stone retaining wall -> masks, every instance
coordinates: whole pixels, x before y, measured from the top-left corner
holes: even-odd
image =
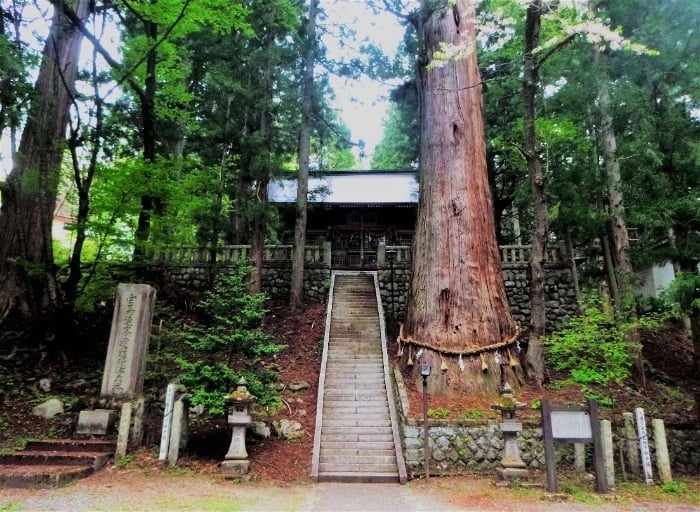
[[[545,286],[548,330],[554,330],[562,326],[578,313],[578,309],[573,280],[570,269],[561,265],[547,265],[546,270],[546,281]],[[378,270],[378,279],[385,315],[388,321],[401,322],[405,316],[407,300],[410,288],[411,276],[411,269],[406,265],[397,266],[393,268],[385,268]],[[516,321],[522,326],[527,326],[530,319],[529,290],[529,266],[521,265],[504,265],[503,274],[506,290],[512,312]]]
[[[470,420],[454,421],[429,419],[429,442],[431,475],[445,476],[463,473],[467,471],[494,471],[498,466],[503,455],[504,441],[496,420]],[[409,405],[407,395],[400,372],[394,367],[393,380],[398,414],[401,425],[402,440],[407,471],[410,476],[424,475],[423,441],[424,423],[408,417]],[[700,472],[700,430],[677,430],[667,429],[667,441],[672,470],[689,474]],[[523,431],[518,436],[522,460],[527,464],[532,476],[545,469],[542,423],[523,422]],[[557,444],[557,459],[558,469],[573,469],[574,455],[573,444]],[[614,439],[616,446],[614,450],[616,471],[620,475],[618,439]],[[650,434],[650,446],[654,463],[654,475],[658,475],[655,465],[654,444]],[[588,445],[588,451],[592,451],[592,445]]]

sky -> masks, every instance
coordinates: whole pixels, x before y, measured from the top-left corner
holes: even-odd
[[[360,168],[369,166],[370,155],[383,136],[383,125],[389,105],[388,96],[392,87],[396,84],[373,81],[366,77],[359,80],[348,80],[338,77],[331,77],[330,82],[336,96],[332,104],[341,112],[341,118],[350,130],[353,142],[364,141],[367,158],[358,164]],[[325,23],[335,22],[348,24],[356,30],[359,41],[368,38],[377,45],[392,59],[403,36],[404,30],[394,15],[384,12],[375,15],[368,7],[364,0],[321,0],[320,5],[327,15]],[[329,56],[351,58],[359,49],[345,40],[342,46],[337,38],[325,36],[322,41],[328,49]],[[356,157],[359,161],[359,148],[356,148]]]
[[[339,111],[340,117],[351,132],[351,140],[356,143],[362,140],[365,144],[365,159],[360,161],[360,148],[355,147],[355,153],[359,168],[368,168],[372,152],[383,136],[383,124],[389,104],[388,95],[394,84],[373,81],[365,77],[358,80],[348,80],[332,75],[329,80],[336,96],[332,103]],[[395,16],[385,12],[376,14],[371,11],[364,0],[320,0],[320,5],[327,15],[322,24],[345,24],[353,27],[357,33],[358,44],[346,40],[341,42],[338,38],[327,35],[323,38],[323,43],[327,46],[329,55],[333,58],[350,58],[359,51],[359,42],[366,38],[370,39],[377,45],[391,58],[395,55],[397,47],[403,37],[403,30]],[[0,140],[0,179],[5,178],[11,169],[9,135]],[[31,27],[35,32],[38,41],[43,39],[48,31],[48,23],[37,14]],[[83,41],[83,52],[90,52],[90,44]],[[36,43],[39,48],[44,44]]]

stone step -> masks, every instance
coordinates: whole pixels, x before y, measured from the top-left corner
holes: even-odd
[[[395,454],[386,456],[378,455],[352,455],[348,456],[340,455],[325,455],[322,453],[319,458],[320,463],[333,464],[363,464],[382,465],[392,467],[396,466]]]
[[[369,394],[365,393],[352,393],[342,392],[338,390],[332,390],[330,393],[327,389],[324,393],[324,400],[343,402],[368,402],[371,400],[375,400],[383,396],[386,402],[386,391]]]
[[[350,472],[383,473],[395,473],[398,477],[398,468],[396,464],[368,463],[361,462],[355,463],[349,461],[347,462],[319,462],[319,474],[330,472]]]
[[[320,453],[322,458],[325,457],[343,457],[366,456],[388,457],[395,460],[395,451],[393,447],[385,449],[373,449],[352,447],[354,448],[322,448]]]
[[[342,372],[336,372],[336,376],[332,377],[327,377],[325,381],[326,387],[336,387],[345,385],[359,387],[384,387],[384,375],[377,373],[367,373],[358,375]]]
[[[319,469],[318,481],[328,483],[394,483],[399,482],[399,478],[398,471],[394,472],[340,472],[323,470]]]
[[[385,435],[392,436],[392,431],[391,426],[378,427],[372,426],[330,426],[322,425],[322,436],[326,434],[331,436],[336,435],[346,435],[350,438],[357,435],[360,440],[359,436],[368,435],[380,436]]]
[[[22,465],[26,466],[33,465],[38,466],[42,465],[63,466],[91,466],[97,469],[104,467],[111,457],[111,454],[100,452],[59,452],[51,451],[47,452],[41,451],[20,451],[10,454],[4,455],[0,455],[0,466],[11,465]]]
[[[323,425],[323,429],[328,429],[336,427],[348,428],[357,427],[365,427],[381,429],[391,427],[391,423],[389,418],[364,418],[358,415],[356,418],[350,419],[332,419],[324,420]]]
[[[364,442],[341,440],[330,440],[326,439],[323,446],[321,448],[322,452],[324,450],[365,450],[381,452],[390,452],[395,453],[395,447],[393,441],[362,441]]]
[[[328,443],[339,442],[343,442],[354,443],[359,448],[361,444],[368,443],[393,443],[393,436],[390,434],[361,434],[339,433],[325,433],[322,429],[321,440],[321,447],[329,447]]]
[[[389,410],[388,405],[369,407],[360,405],[354,406],[339,406],[332,403],[324,404],[323,416],[325,419],[326,414],[340,416],[362,414],[363,416],[368,415],[389,415]]]
[[[334,399],[330,400],[325,400],[325,394],[324,397],[324,409],[355,407],[362,410],[373,410],[376,408],[388,408],[388,404],[386,400],[381,400],[377,399],[373,400],[338,400]]]
[[[75,480],[87,477],[95,472],[95,468],[91,465],[79,466],[53,465],[0,465],[0,487],[21,488],[44,488],[64,486]]]
[[[43,440],[35,440],[27,442],[24,449],[26,451],[59,451],[68,452],[72,451],[87,452],[100,452],[113,454],[116,449],[116,443],[112,441],[108,441],[96,439],[47,439]]]

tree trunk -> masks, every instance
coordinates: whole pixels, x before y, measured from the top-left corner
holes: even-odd
[[[612,246],[610,250],[614,269],[614,280],[617,284],[617,297],[614,305],[619,319],[622,315],[636,321],[638,315],[633,295],[632,279],[634,274],[629,255],[629,237],[624,214],[624,197],[621,185],[621,174],[613,125],[613,118],[608,78],[601,62],[603,58],[600,45],[596,44],[594,48],[594,61],[598,70],[598,103],[600,111],[600,120],[599,137],[603,150],[610,220],[610,229]],[[639,389],[646,393],[646,383],[645,368],[641,348],[635,359],[634,381]],[[635,328],[629,333],[630,341],[638,345],[640,344],[640,332]]]
[[[443,67],[421,68],[422,109],[421,114],[421,172],[420,195],[413,249],[411,293],[401,337],[409,346],[406,352],[413,357],[422,349],[420,362],[430,362],[434,370],[428,380],[428,392],[445,394],[468,393],[497,393],[505,377],[514,386],[518,385],[515,346],[517,329],[509,308],[502,276],[500,256],[496,240],[491,194],[488,183],[482,115],[482,95],[476,58],[474,8],[471,1],[458,0],[451,6],[443,5],[428,13],[422,36],[422,49],[428,62],[442,42],[472,49],[464,57],[447,62]],[[431,2],[423,2],[423,9],[433,6]]]
[[[527,377],[536,385],[541,387],[544,379],[544,359],[541,339],[546,331],[545,282],[545,260],[548,226],[545,188],[546,178],[540,161],[535,124],[536,118],[535,103],[539,80],[539,64],[534,52],[539,45],[541,2],[537,0],[528,4],[525,28],[525,41],[523,91],[525,109],[524,120],[524,151],[531,183],[533,206],[534,226],[530,259],[530,290],[529,294],[531,315],[526,358]]]
[[[34,95],[15,161],[14,167],[2,189],[2,209],[0,213],[0,319],[15,311],[27,316],[38,316],[57,305],[58,289],[54,267],[51,231],[61,163],[65,147],[66,128],[78,64],[78,58],[82,36],[79,30],[66,20],[61,10],[55,9],[51,31],[45,45]],[[89,2],[82,0],[75,0],[74,11],[82,20],[87,15]]]
[[[307,202],[310,159],[311,120],[313,113],[313,103],[314,67],[316,56],[316,23],[318,0],[310,0],[308,19],[306,31],[306,45],[302,85],[301,121],[299,137],[298,156],[299,169],[298,173],[296,209],[291,281],[289,306],[296,309],[302,305],[304,297],[304,289],[303,284],[307,215]]]
[[[145,89],[135,91],[139,97],[142,117],[141,135],[143,147],[143,158],[149,165],[154,164],[156,157],[156,122],[155,99],[157,88],[157,52],[154,47],[158,34],[158,27],[156,23],[144,19],[144,29],[150,49],[146,58]],[[133,258],[135,263],[143,262],[147,256],[147,243],[150,237],[151,225],[151,220],[158,203],[157,198],[148,192],[141,196],[141,209],[139,214],[135,236],[135,242]]]

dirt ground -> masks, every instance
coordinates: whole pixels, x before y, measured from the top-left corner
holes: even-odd
[[[412,481],[403,486],[398,484],[314,484],[308,481],[274,485],[268,482],[236,481],[224,480],[215,475],[197,473],[184,469],[149,469],[133,467],[121,470],[111,467],[101,472],[67,487],[56,489],[0,489],[0,510],[4,512],[25,510],[73,512],[90,511],[307,511],[311,512],[340,511],[439,511],[603,512],[643,511],[688,512],[700,510],[700,481],[692,481],[682,495],[661,493],[657,486],[637,486],[623,488],[604,496],[590,493],[591,482],[582,483],[583,492],[567,496],[546,496],[539,487],[498,487],[491,479],[478,475]]]

